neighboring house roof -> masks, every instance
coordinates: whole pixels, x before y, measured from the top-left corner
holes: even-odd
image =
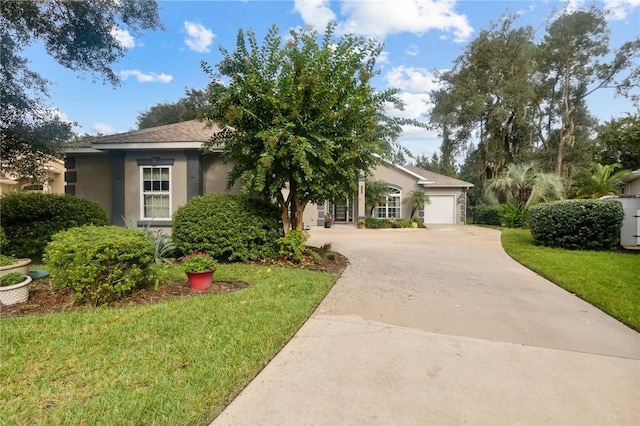
[[[425,186],[450,187],[464,187],[468,188],[473,187],[473,184],[465,181],[422,169],[412,165],[407,165],[403,166],[395,166],[401,170],[404,169],[419,179],[418,184],[421,184]]]
[[[629,184],[634,181],[640,179],[640,169],[638,169],[631,172],[623,177],[618,184]]]
[[[71,150],[80,150],[93,147],[93,150],[138,149],[197,148],[201,148],[203,143],[209,141],[214,134],[220,131],[219,127],[213,123],[192,120],[183,122],[103,136],[92,137],[71,145]]]

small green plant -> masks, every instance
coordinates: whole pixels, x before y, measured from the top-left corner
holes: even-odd
[[[365,221],[365,224],[366,228],[374,229],[391,228],[392,224],[390,220],[389,219],[379,218],[367,217]]]
[[[56,234],[46,248],[45,258],[51,277],[52,288],[69,288],[74,292],[77,300],[82,303],[103,304],[120,298],[132,290],[147,285],[152,274],[150,266],[154,263],[154,245],[143,232],[114,226],[85,226],[67,230]]]
[[[150,224],[146,224],[141,230],[146,235],[147,235],[154,244],[155,250],[155,257],[154,259],[156,264],[166,263],[168,259],[176,249],[176,245],[172,241],[170,236],[166,234],[160,229],[154,232],[150,228]],[[131,220],[127,221],[123,216],[122,218],[125,223],[127,228],[137,230],[139,229],[136,223]]]
[[[193,253],[186,256],[184,256],[181,262],[184,268],[185,272],[200,272],[213,270],[217,267],[217,263],[212,257],[205,253],[201,252]]]
[[[527,226],[527,214],[526,210],[522,204],[517,203],[508,203],[501,205],[498,210],[499,216],[503,226],[510,228],[521,228]]]
[[[22,282],[26,279],[24,275],[18,272],[12,272],[10,273],[5,275],[1,277],[0,278],[0,287],[2,287],[11,286]]]
[[[279,254],[290,258],[297,263],[303,260],[303,255],[306,250],[305,243],[309,237],[308,233],[304,231],[292,230],[285,236],[280,238],[278,242],[280,249]]]
[[[18,259],[13,256],[11,256],[0,254],[0,266],[7,266],[12,264],[16,262],[17,260]]]

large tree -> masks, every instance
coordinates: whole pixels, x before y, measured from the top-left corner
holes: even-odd
[[[0,4],[0,156],[2,160],[2,170],[9,169],[23,177],[38,177],[47,159],[59,154],[63,142],[71,136],[71,124],[60,120],[54,109],[45,104],[49,82],[37,73],[29,69],[28,60],[20,54],[28,47],[38,41],[42,42],[48,54],[66,68],[90,73],[94,79],[100,78],[114,85],[120,81],[110,66],[124,55],[127,49],[118,41],[117,34],[119,30],[126,29],[137,35],[141,30],[162,28],[155,1],[147,0],[59,1],[55,0],[3,0]]]
[[[328,25],[324,36],[308,28],[292,30],[285,44],[274,25],[260,46],[254,33],[239,31],[235,51],[221,50],[224,58],[217,66],[218,73],[231,79],[227,89],[218,99],[212,99],[212,107],[205,117],[222,125],[223,129],[210,143],[223,146],[225,157],[233,162],[229,185],[240,179],[245,193],[260,193],[270,199],[275,199],[280,207],[284,230],[301,229],[303,210],[308,203],[322,203],[327,200],[348,198],[356,192],[359,175],[367,172],[382,159],[375,154],[390,154],[403,125],[409,121],[387,116],[384,108],[390,103],[402,108],[396,90],[376,91],[372,85],[372,79],[377,73],[374,65],[384,46],[373,40],[349,35],[334,37],[334,25]],[[204,68],[216,81],[220,76],[209,65]]]
[[[640,116],[635,116],[629,115],[624,117],[613,119],[605,123],[598,128],[598,134],[596,138],[595,151],[595,160],[603,164],[620,163],[623,168],[634,170],[640,168]]]
[[[514,28],[514,17],[505,17],[502,22],[480,32],[477,38],[470,43],[463,54],[456,59],[453,69],[439,75],[443,87],[431,94],[435,104],[430,117],[431,124],[442,129],[447,151],[454,154],[466,150],[474,139],[483,165],[480,170],[482,182],[496,175],[508,164],[525,160],[532,144],[532,131],[531,122],[535,93],[531,82],[535,69],[535,46],[533,42],[534,32],[531,27]]]

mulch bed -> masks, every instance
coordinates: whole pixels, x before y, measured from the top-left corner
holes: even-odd
[[[9,306],[5,306],[0,303],[0,317],[7,317],[50,313],[86,309],[91,309],[90,305],[75,305],[74,295],[67,289],[50,290],[48,278],[32,282],[29,292],[29,299],[25,302]],[[214,281],[209,289],[201,291],[191,289],[186,281],[160,285],[157,290],[152,288],[137,290],[116,302],[110,303],[108,307],[118,307],[132,305],[141,305],[214,293],[221,294],[240,290],[249,286],[246,282],[238,281],[234,282],[222,281]],[[341,275],[348,264],[348,259],[339,253],[331,252],[325,252],[315,248],[316,256],[306,255],[302,262],[296,263],[280,260],[267,260],[252,263],[256,264],[292,267],[313,270],[318,270]]]

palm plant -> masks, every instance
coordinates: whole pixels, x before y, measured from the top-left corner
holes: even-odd
[[[555,174],[540,171],[532,162],[525,164],[511,164],[507,165],[503,172],[496,177],[488,181],[484,191],[485,197],[489,203],[507,202],[515,202],[526,207],[536,203],[562,199],[564,196],[564,185],[560,177]]]
[[[603,165],[599,163],[592,163],[590,167],[590,174],[582,178],[577,180],[574,186],[577,188],[576,195],[579,198],[599,198],[608,195],[614,195],[618,193],[619,189],[616,184],[627,174],[631,171],[627,170],[615,170],[622,167],[621,163],[616,163],[609,165]]]
[[[409,205],[412,210],[410,218],[413,218],[415,214],[418,209],[423,209],[426,204],[430,204],[431,202],[427,194],[425,194],[421,189],[417,189],[412,191],[407,195],[403,201],[410,204]]]
[[[369,216],[371,217],[373,213],[373,209],[378,206],[385,203],[388,190],[387,184],[383,181],[378,180],[374,181],[370,180],[366,180],[365,185],[365,203],[366,207],[369,211]]]

